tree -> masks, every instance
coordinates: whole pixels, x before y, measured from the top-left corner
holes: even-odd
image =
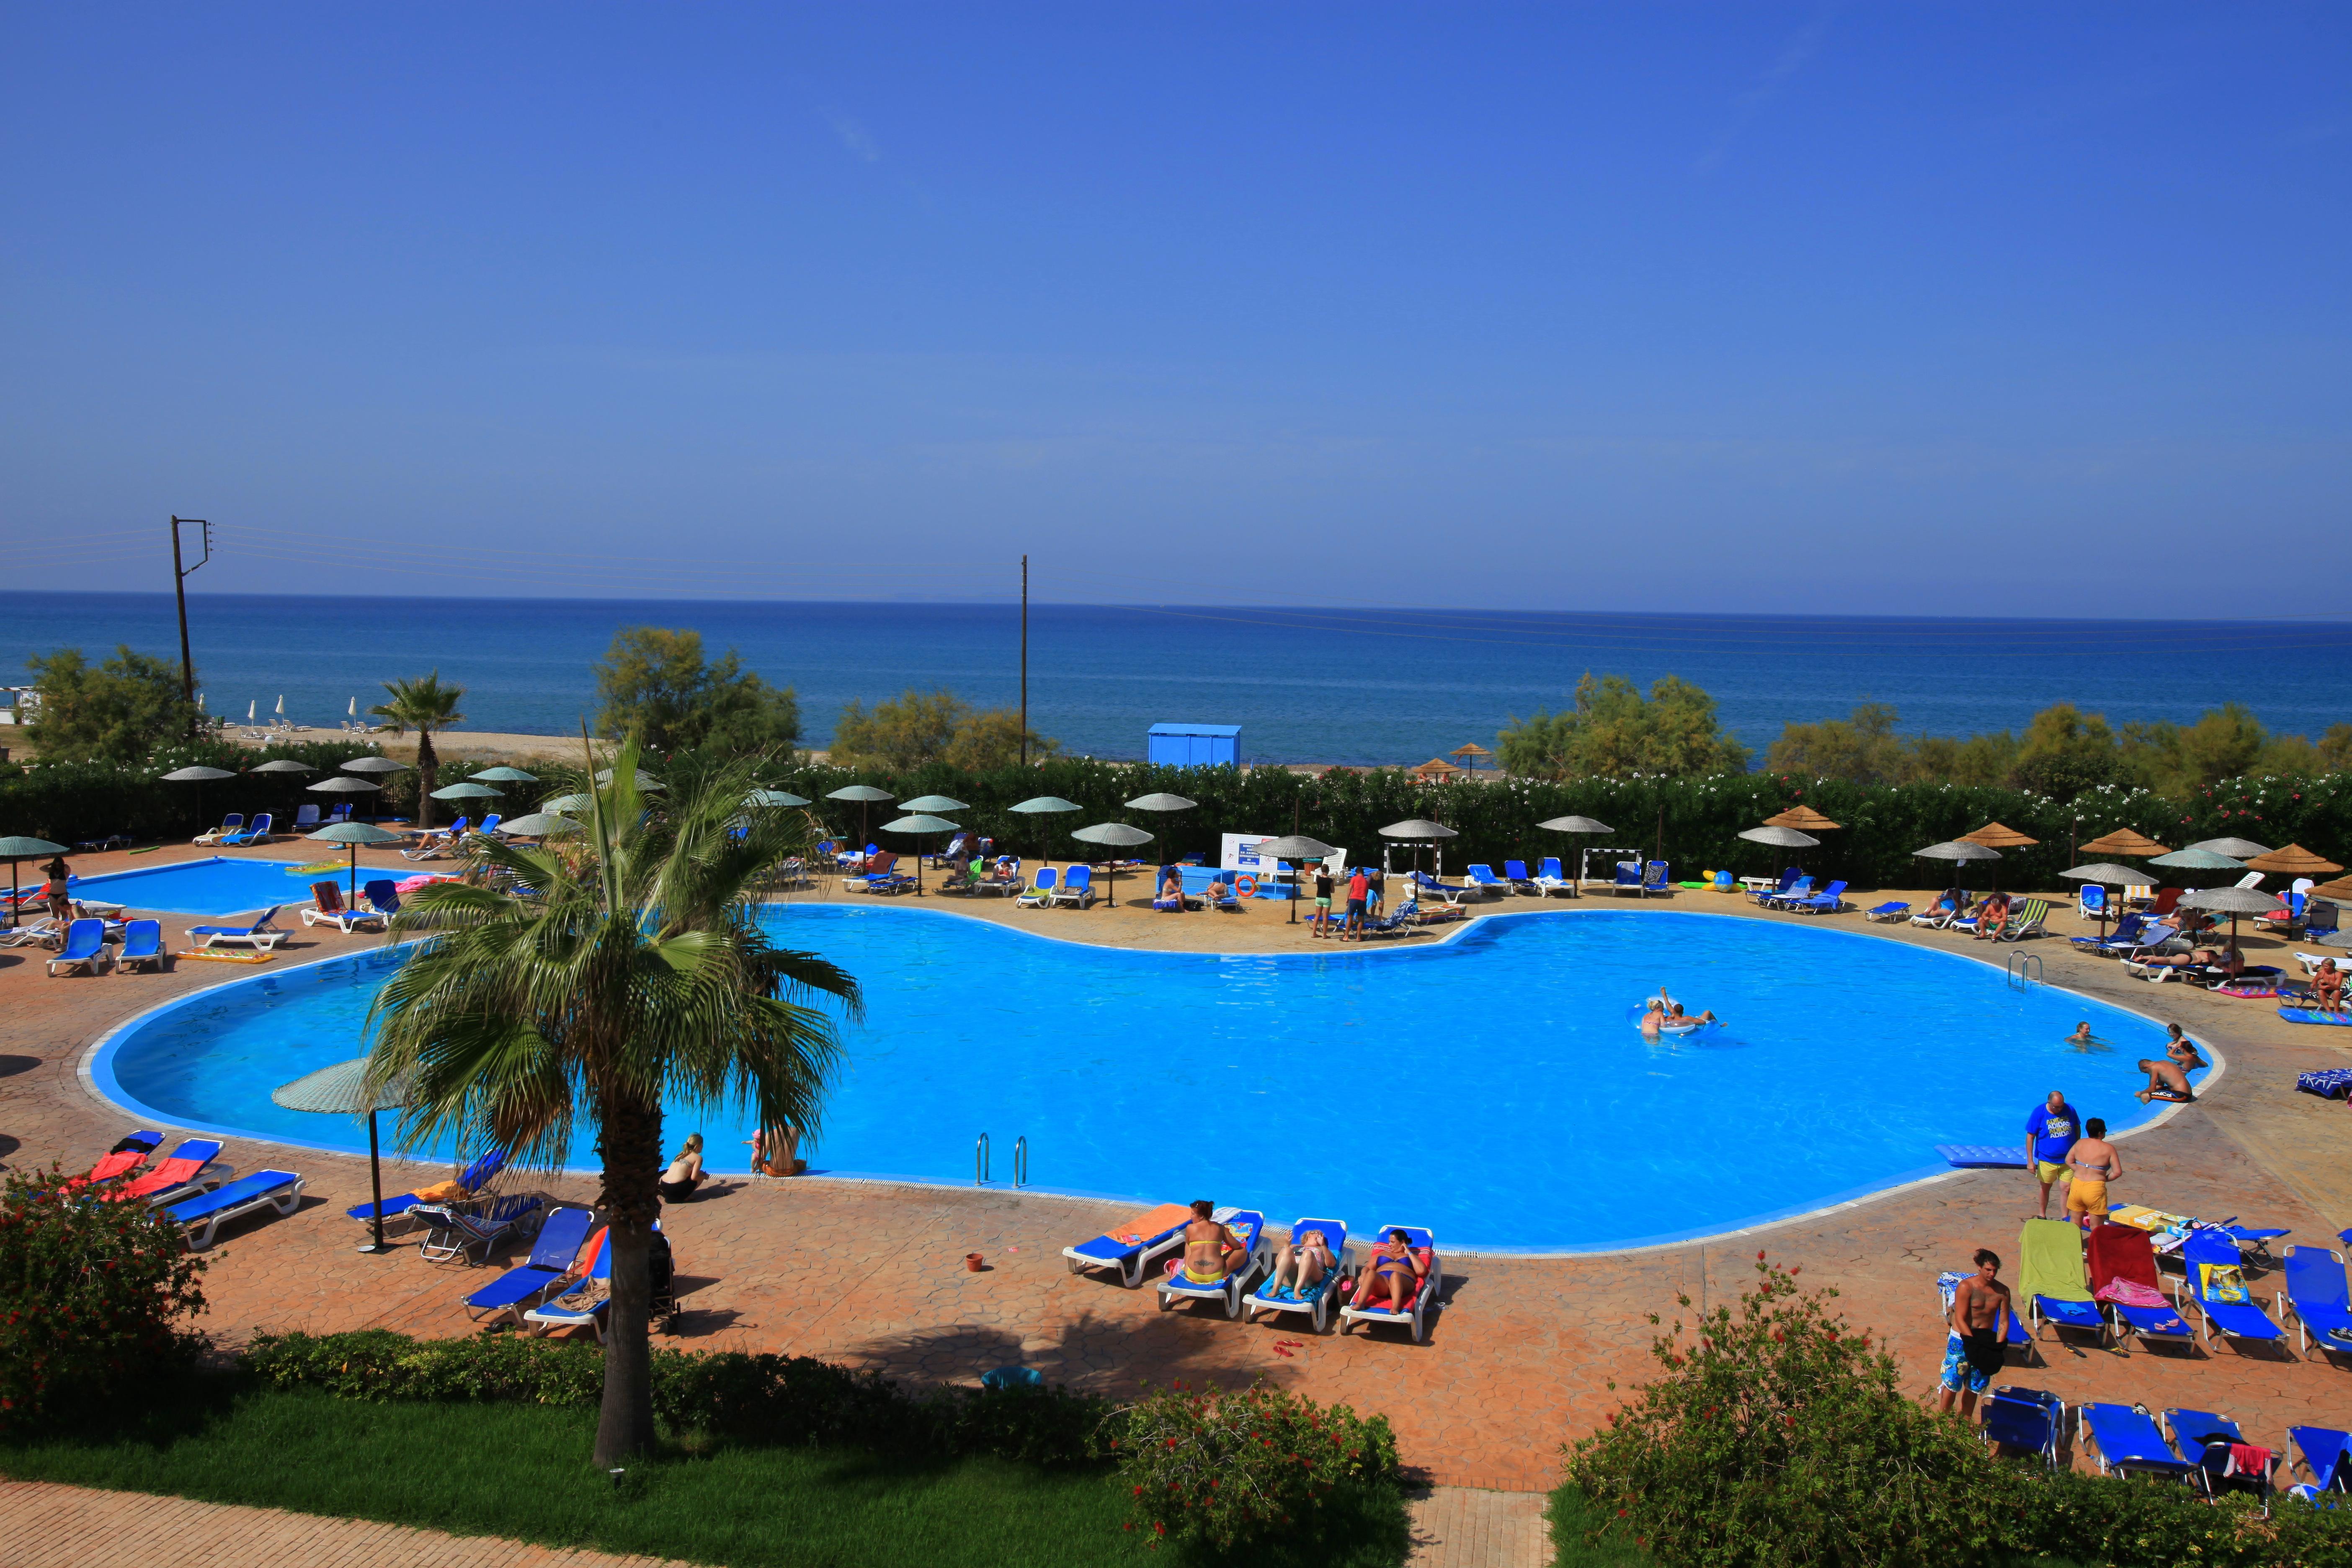
[[[615,738],[635,734],[646,748],[667,754],[682,749],[708,747],[738,755],[789,751],[800,739],[800,718],[795,689],[771,688],[757,673],[743,668],[739,653],[731,648],[715,663],[706,663],[699,632],[635,626],[619,629],[604,660],[595,666],[601,705],[599,729]]]
[[[418,826],[431,827],[432,793],[437,784],[438,756],[432,743],[433,732],[462,721],[466,716],[456,708],[464,696],[464,689],[441,684],[436,668],[425,678],[383,682],[391,699],[368,710],[371,716],[381,719],[395,735],[415,729],[418,735]]]
[[[1812,724],[1790,722],[1768,752],[1763,766],[1767,773],[1802,774],[1868,784],[1899,783],[1908,773],[1910,759],[1904,742],[1895,732],[1896,711],[1891,705],[1876,703],[1858,704],[1848,721],[1831,720]]]
[[[2073,703],[2061,702],[2034,714],[2023,733],[2010,779],[2011,784],[2066,803],[2088,789],[2124,782],[2131,770],[2113,731],[2100,714],[2083,714]]]
[[[610,1319],[595,1463],[615,1465],[654,1443],[649,1336],[649,1238],[657,1210],[665,1096],[699,1107],[751,1106],[762,1127],[814,1128],[840,1047],[827,1001],[856,1013],[862,1005],[856,980],[819,955],[770,946],[755,906],[762,879],[805,843],[806,818],[783,811],[743,811],[743,798],[759,784],[750,760],[685,772],[658,795],[637,789],[638,743],[624,743],[606,786],[592,786],[584,832],[535,849],[475,837],[468,851],[481,883],[437,882],[405,901],[393,929],[437,934],[417,946],[378,998],[371,1082],[408,1081],[415,1102],[402,1122],[407,1138],[479,1131],[529,1163],[560,1166],[582,1126],[593,1127],[612,1259]]]
[[[1541,710],[1527,721],[1516,719],[1498,735],[1497,758],[1505,772],[1520,776],[1558,780],[1589,776],[1621,777],[1636,773],[1674,776],[1743,772],[1748,760],[1745,746],[1720,732],[1714,699],[1702,689],[1670,674],[1654,682],[1647,701],[1629,679],[1613,674],[1597,679],[1588,672],[1576,686],[1573,710],[1555,715]]]
[[[941,760],[962,768],[982,771],[1015,764],[1019,761],[1023,733],[1017,710],[1000,709],[976,711],[944,688],[926,693],[909,688],[898,698],[877,702],[870,712],[857,700],[845,705],[828,752],[835,765],[903,772]],[[1055,740],[1029,731],[1027,747],[1033,759],[1051,755],[1059,749]]]
[[[41,700],[31,714],[26,733],[45,762],[108,762],[127,765],[143,763],[156,746],[193,734],[199,710],[186,699],[181,672],[173,666],[119,644],[117,655],[93,669],[79,648],[63,647],[46,657],[35,655],[26,661]]]
[[[1966,739],[1921,735],[1912,741],[1905,782],[1930,782],[1969,786],[2002,786],[2015,766],[2019,745],[2016,736],[2006,730],[1976,734]]]

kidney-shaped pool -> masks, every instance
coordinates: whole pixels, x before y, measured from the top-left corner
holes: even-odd
[[[2143,1017],[2061,990],[2011,987],[2000,970],[1958,955],[1835,929],[1661,910],[1559,910],[1488,918],[1441,946],[1272,955],[1149,953],[1062,942],[942,910],[821,905],[772,909],[764,917],[779,944],[820,951],[861,978],[868,1002],[818,1135],[803,1148],[814,1171],[970,1183],[978,1135],[991,1135],[993,1177],[1007,1182],[1015,1139],[1026,1138],[1029,1181],[1041,1189],[1165,1201],[1194,1198],[1345,1219],[1360,1234],[1391,1222],[1427,1225],[1450,1245],[1497,1250],[1573,1251],[1699,1236],[1822,1205],[1935,1173],[1937,1142],[2019,1143],[2029,1110],[2053,1087],[2118,1131],[2148,1121],[2131,1061],[2162,1053],[2162,1030]],[[276,1108],[271,1088],[366,1048],[369,1005],[401,954],[392,948],[241,981],[156,1010],[115,1031],[91,1061],[97,1086],[132,1110],[173,1124],[363,1152],[363,1124]],[[667,1139],[701,1130],[718,1173],[743,1170],[747,1112],[670,1108]],[[1654,1044],[1627,1019],[1661,984],[1727,1026]],[[2111,1050],[2080,1054],[2065,1037],[2086,1016]],[[1082,936],[1084,914],[1042,915],[1040,927]]]

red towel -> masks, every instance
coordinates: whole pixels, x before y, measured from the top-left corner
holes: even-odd
[[[2267,1475],[2273,1459],[2272,1450],[2243,1443],[2232,1443],[2230,1447],[2230,1473],[2260,1477]]]

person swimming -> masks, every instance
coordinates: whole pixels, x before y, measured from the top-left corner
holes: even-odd
[[[1707,1025],[1718,1025],[1723,1023],[1710,1009],[1695,1017],[1690,1016],[1682,1004],[1674,1000],[1662,985],[1658,996],[1645,1002],[1641,1026],[1644,1035],[1654,1036],[1664,1030],[1689,1030]]]
[[[2086,1054],[2108,1052],[2113,1049],[2112,1044],[2093,1035],[2089,1022],[2085,1020],[2078,1023],[2075,1031],[2065,1038],[2065,1043],[2079,1052]]]

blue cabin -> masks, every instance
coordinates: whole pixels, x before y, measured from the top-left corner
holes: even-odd
[[[1180,766],[1238,765],[1238,725],[1162,722],[1150,727],[1148,736],[1147,760],[1150,763]]]

